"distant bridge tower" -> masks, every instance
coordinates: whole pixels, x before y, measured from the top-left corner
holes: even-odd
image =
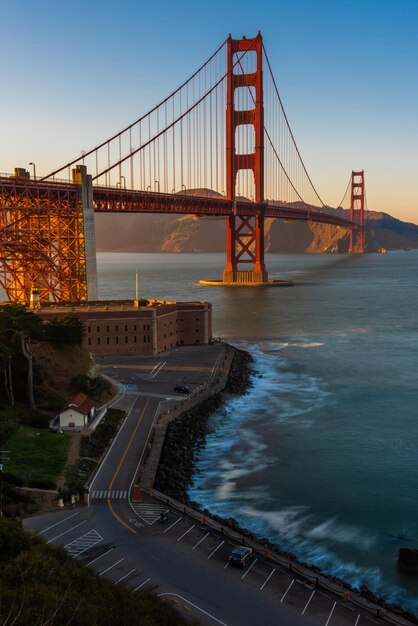
[[[262,37],[260,33],[255,38],[235,40],[229,37],[227,43],[227,65],[228,71],[227,84],[226,131],[226,180],[227,198],[233,202],[236,198],[236,181],[239,170],[252,170],[254,176],[255,192],[255,200],[258,205],[264,202],[264,119],[262,63],[263,51]],[[268,277],[264,259],[264,217],[263,210],[260,206],[255,217],[243,216],[235,213],[227,218],[226,229],[226,263],[223,275],[223,282],[229,284],[246,282],[259,283],[267,282]],[[255,135],[255,151],[249,154],[237,153],[237,128],[242,124],[254,126]],[[248,110],[236,110],[235,105],[235,89],[252,86],[254,95],[254,107]],[[235,55],[247,51],[254,51],[256,55],[256,72],[249,73],[238,73]],[[238,270],[245,264],[252,264],[253,268],[246,271]]]
[[[364,170],[360,171],[352,171],[351,180],[350,221],[355,222],[359,225],[359,229],[350,229],[350,236],[349,253],[364,253],[364,220],[365,198],[365,191]]]

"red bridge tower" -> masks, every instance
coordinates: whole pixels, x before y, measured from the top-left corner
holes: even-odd
[[[234,201],[236,197],[236,180],[239,170],[252,170],[254,176],[255,192],[255,201],[260,206],[254,217],[239,215],[235,213],[227,218],[226,227],[226,263],[223,275],[223,282],[228,284],[237,283],[267,283],[268,277],[264,260],[264,214],[260,205],[264,202],[264,118],[262,62],[263,50],[262,37],[260,33],[255,38],[235,40],[230,36],[227,43],[227,61],[228,65],[226,123],[226,181],[227,199]],[[236,153],[236,128],[242,124],[254,126],[255,135],[255,151],[249,154]],[[254,107],[248,110],[236,110],[235,105],[235,90],[241,87],[253,87],[255,92]],[[244,73],[240,63],[235,60],[233,55],[253,50],[256,54],[256,72]],[[252,264],[254,268],[243,271],[238,269],[244,264]],[[233,73],[237,66],[243,73]]]
[[[364,170],[357,172],[352,170],[351,183],[350,221],[358,223],[359,227],[358,229],[350,229],[350,236],[349,253],[364,253],[364,219],[365,197],[365,193]]]

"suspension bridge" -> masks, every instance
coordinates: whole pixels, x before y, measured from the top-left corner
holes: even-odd
[[[226,217],[226,262],[221,284],[226,285],[269,285],[264,250],[264,219],[269,218],[317,222],[347,229],[350,252],[362,253],[364,249],[364,227],[365,189],[363,171],[352,171],[340,208],[349,203],[349,220],[343,213],[325,206],[310,177],[289,124],[260,32],[255,38],[227,39],[194,74],[155,107],[113,136],[47,174],[36,177],[35,166],[33,176],[24,168],[16,168],[13,175],[0,175],[0,284],[10,301],[28,303],[34,288],[42,301],[82,301],[98,299],[94,220],[94,212],[174,213]]]

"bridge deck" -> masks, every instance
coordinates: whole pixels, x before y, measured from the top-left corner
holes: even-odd
[[[228,216],[233,215],[252,216],[261,211],[266,217],[290,220],[309,221],[357,229],[358,225],[337,215],[331,214],[308,205],[304,207],[296,207],[290,204],[277,202],[272,203],[268,201],[260,204],[243,199],[232,201],[222,197],[196,196],[189,194],[168,194],[98,186],[93,186],[94,212],[164,213],[185,214],[208,216]],[[78,196],[78,185],[69,182],[53,181],[38,181],[0,176],[0,194],[2,198],[3,208],[18,207],[18,197],[25,197],[25,207],[29,197],[35,205],[44,206],[52,197],[65,195],[69,200]]]

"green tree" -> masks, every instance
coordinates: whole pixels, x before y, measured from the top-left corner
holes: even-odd
[[[73,313],[69,312],[63,316],[52,318],[45,327],[48,340],[55,344],[68,345],[82,345],[85,334],[85,325],[82,319]]]
[[[10,348],[4,344],[0,344],[0,369],[3,373],[5,390],[7,399],[10,406],[14,406],[15,402],[14,403],[13,384],[12,380],[11,359],[12,353]]]
[[[34,398],[33,379],[33,360],[30,345],[31,338],[40,339],[43,333],[43,325],[41,320],[38,315],[30,311],[23,305],[16,303],[11,303],[0,306],[0,335],[3,345],[12,353],[15,341],[19,341],[21,352],[27,361],[28,372],[27,373],[27,386],[28,400],[31,410],[36,411],[36,406]],[[14,404],[11,374],[11,357],[7,365],[7,393],[10,403]],[[6,362],[8,357],[7,352],[3,350],[2,360],[2,364]]]

